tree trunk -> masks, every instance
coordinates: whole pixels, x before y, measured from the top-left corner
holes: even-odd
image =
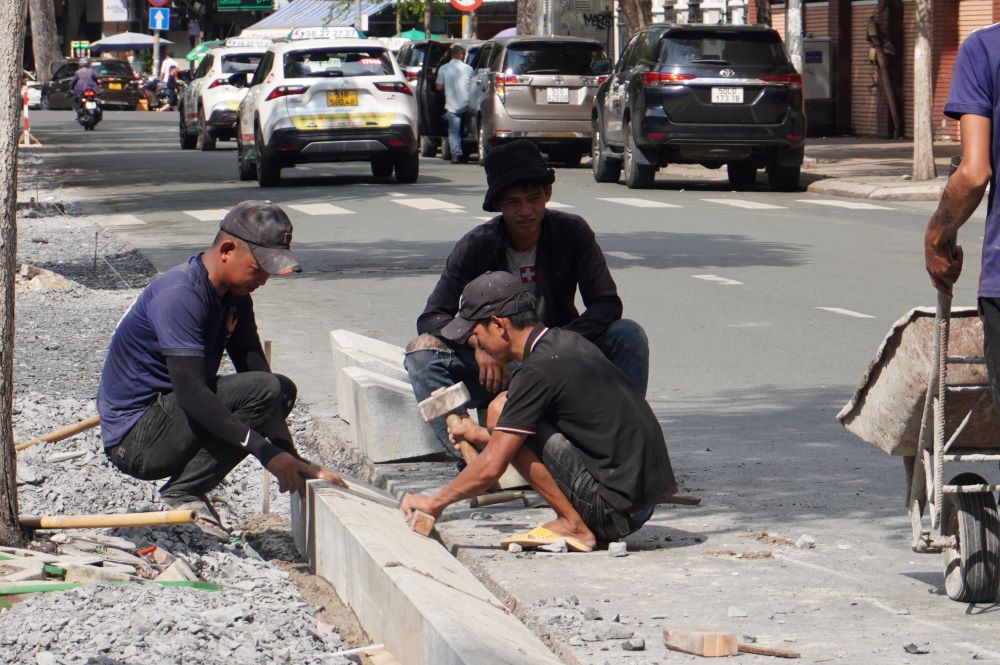
[[[41,82],[46,82],[51,78],[50,64],[61,57],[61,51],[58,41],[58,36],[56,27],[54,3],[50,0],[30,0],[30,16],[32,43],[36,78]]]
[[[518,35],[534,35],[539,33],[536,27],[538,0],[519,0],[516,4],[517,15],[516,24]]]
[[[397,2],[395,8],[395,17],[396,29],[395,33],[398,37],[402,32],[402,7],[400,2]]]
[[[914,145],[912,178],[916,181],[930,180],[937,177],[933,152],[933,131],[931,114],[933,102],[933,77],[931,56],[933,0],[916,0],[916,9],[914,59],[914,86],[913,145]]]
[[[9,92],[0,96],[0,545],[15,545],[21,542],[21,531],[19,527],[16,478],[16,462],[11,421],[14,331],[14,282],[17,241],[16,237],[17,147],[21,98],[16,92],[20,89],[27,0],[6,0],[0,3],[0,88]]]
[[[424,6],[424,23],[425,39],[431,39],[431,27],[432,9],[433,7],[432,0],[426,0]]]
[[[772,17],[770,0],[755,0],[755,2],[757,17],[756,23],[770,27],[772,26]]]
[[[651,6],[651,0],[619,0],[620,15],[624,24],[626,33],[624,39],[627,41],[633,35],[651,22],[652,7]]]

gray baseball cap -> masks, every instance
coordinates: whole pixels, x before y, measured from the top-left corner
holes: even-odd
[[[519,278],[506,271],[495,271],[486,273],[467,283],[459,300],[459,308],[456,317],[442,328],[441,335],[452,341],[464,342],[469,336],[476,323],[494,316],[502,317],[536,309],[535,297],[527,291]]]
[[[301,272],[301,268],[290,250],[292,235],[292,225],[288,216],[281,208],[270,201],[250,201],[239,202],[225,216],[220,224],[220,230],[246,242],[261,269],[272,275],[283,275],[295,272]]]

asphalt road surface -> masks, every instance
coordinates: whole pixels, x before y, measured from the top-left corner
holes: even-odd
[[[805,532],[817,538],[817,557],[809,561],[794,549],[766,574],[720,578],[700,564],[661,563],[627,582],[642,586],[654,576],[662,580],[674,619],[683,601],[686,627],[728,626],[725,612],[710,614],[698,596],[721,593],[780,635],[784,631],[826,646],[810,662],[879,663],[922,662],[901,645],[929,642],[936,663],[1000,659],[993,606],[970,606],[951,602],[943,595],[940,556],[912,554],[902,464],[845,433],[833,417],[846,402],[890,325],[913,306],[934,305],[935,295],[923,268],[922,235],[932,203],[876,202],[765,190],[732,192],[727,183],[672,175],[668,166],[649,191],[595,183],[588,168],[558,168],[551,205],[584,216],[597,233],[625,304],[625,315],[644,325],[651,343],[650,403],[660,418],[685,491],[711,498],[712,507],[700,514],[670,512],[671,526],[712,539],[712,549],[741,547],[748,532],[778,532],[794,540]],[[68,197],[103,225],[114,227],[163,271],[209,245],[226,210],[241,199],[267,198],[284,206],[295,226],[293,249],[304,267],[302,275],[273,279],[254,296],[262,336],[274,340],[274,366],[298,381],[301,396],[321,417],[337,413],[328,332],[341,327],[403,345],[413,336],[417,317],[457,237],[491,216],[481,210],[485,179],[478,164],[451,165],[438,158],[421,160],[420,180],[411,186],[373,178],[367,163],[318,164],[286,170],[280,187],[264,189],[237,179],[234,143],[221,143],[214,152],[182,151],[177,145],[176,114],[108,113],[95,132],[83,132],[69,112],[37,112],[31,118]],[[974,305],[983,223],[982,208],[961,232],[968,268],[956,291],[955,305]]]

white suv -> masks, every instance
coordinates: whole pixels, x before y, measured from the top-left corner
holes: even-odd
[[[192,81],[182,89],[179,102],[179,136],[181,149],[214,150],[217,140],[228,140],[235,137],[238,106],[246,94],[246,89],[234,86],[229,77],[240,72],[254,72],[271,40],[232,38],[226,41],[225,46],[212,49],[205,55],[195,72]]]
[[[264,56],[249,85],[249,91],[239,107],[237,142],[238,171],[241,181],[256,178],[262,188],[278,184],[281,169],[303,162],[368,161],[374,177],[385,178],[394,173],[398,183],[416,182],[419,169],[415,100],[394,57],[386,46],[375,40],[331,37],[336,29],[294,29],[287,41],[276,41]]]

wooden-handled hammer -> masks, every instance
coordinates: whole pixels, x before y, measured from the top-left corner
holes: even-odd
[[[470,393],[463,381],[449,387],[437,389],[427,398],[418,403],[418,407],[422,417],[428,422],[438,417],[444,416],[446,424],[449,430],[454,429],[461,422],[461,418],[456,412],[467,404],[471,399]],[[477,456],[477,452],[468,442],[462,441],[459,444],[459,450],[467,465]]]

